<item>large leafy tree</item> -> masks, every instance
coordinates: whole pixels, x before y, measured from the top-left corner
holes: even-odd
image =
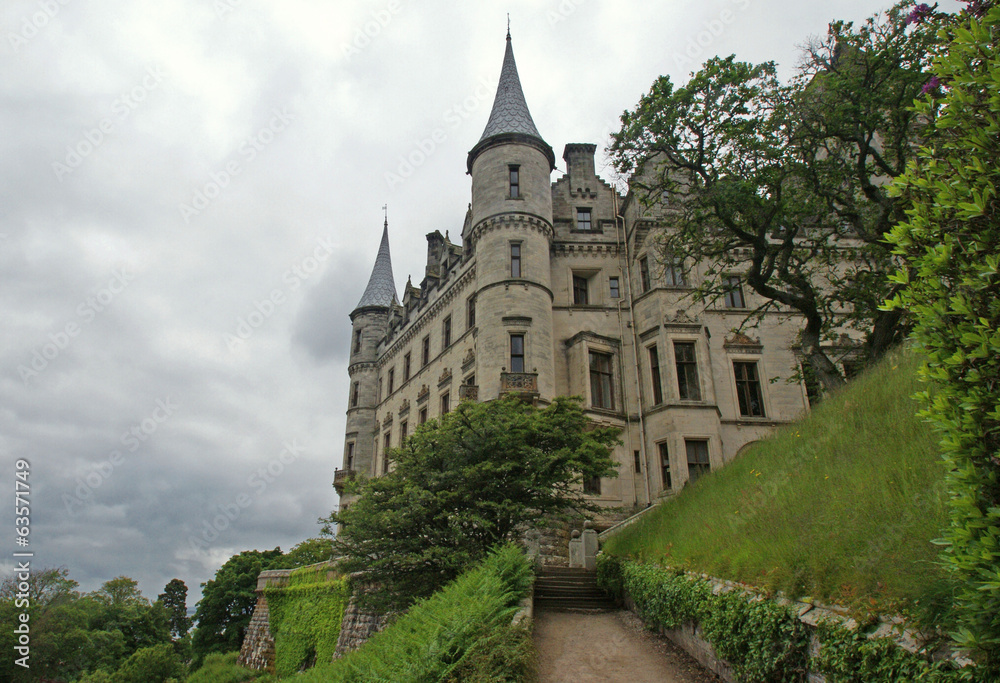
[[[188,589],[185,583],[181,579],[175,578],[166,584],[164,591],[158,597],[158,601],[162,603],[167,611],[169,619],[171,634],[176,640],[187,635],[191,625],[191,620],[187,615],[187,608],[186,601]]]
[[[904,289],[889,303],[892,309],[907,308],[915,317],[914,338],[927,355],[921,374],[936,387],[923,394],[924,414],[941,434],[951,498],[951,524],[945,533],[945,559],[958,578],[959,642],[981,653],[980,680],[1000,680],[1000,331],[1000,166],[1000,87],[1000,8],[992,2],[975,1],[964,15],[942,28],[943,46],[934,62],[928,97],[919,102],[915,110],[930,122],[926,144],[894,189],[909,203],[907,219],[894,229],[890,238],[907,264],[894,278]],[[917,19],[931,19],[928,7]]]
[[[462,402],[454,412],[420,426],[401,448],[389,451],[394,467],[391,472],[376,479],[357,482],[355,490],[361,496],[354,504],[322,521],[341,527],[333,545],[345,571],[362,573],[363,579],[381,587],[367,598],[381,606],[400,607],[439,588],[498,544],[514,539],[542,516],[592,508],[583,499],[580,483],[584,477],[616,475],[609,450],[617,441],[619,430],[590,424],[577,399],[560,398],[539,410],[513,397],[482,403]]]
[[[279,547],[268,551],[249,550],[233,556],[216,572],[215,577],[202,585],[202,597],[197,605],[195,617],[197,624],[192,637],[192,647],[195,667],[199,666],[206,655],[215,652],[223,653],[240,649],[256,603],[256,588],[258,575],[264,570],[271,568],[272,564],[283,555]]]
[[[878,305],[890,292],[886,275],[896,269],[884,235],[902,215],[902,203],[886,191],[887,182],[902,173],[914,153],[920,119],[906,107],[921,91],[933,30],[907,21],[912,2],[905,2],[883,15],[872,17],[861,28],[845,22],[833,22],[825,39],[812,43],[797,76],[787,85],[778,80],[774,63],[755,65],[714,57],[682,87],[676,88],[668,76],[660,77],[634,110],[623,113],[621,130],[613,136],[611,153],[617,169],[630,175],[640,201],[664,208],[659,247],[664,262],[699,266],[695,297],[710,301],[723,297],[730,287],[725,276],[737,272],[764,303],[748,316],[748,323],[772,309],[794,311],[805,321],[800,346],[809,370],[828,389],[844,381],[824,344],[846,324],[864,330],[871,356],[880,356],[901,334],[900,312],[879,311]]]

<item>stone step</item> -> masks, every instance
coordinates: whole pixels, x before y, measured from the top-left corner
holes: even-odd
[[[553,611],[578,609],[597,610],[614,610],[618,608],[612,599],[605,597],[540,597],[536,596],[534,602],[534,608]]]

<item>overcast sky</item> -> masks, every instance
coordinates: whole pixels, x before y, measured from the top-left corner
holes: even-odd
[[[341,463],[348,382],[349,318],[374,263],[386,203],[397,288],[422,277],[427,232],[446,229],[457,242],[470,195],[465,158],[486,124],[503,56],[508,11],[523,89],[538,129],[560,157],[566,142],[598,142],[598,160],[622,110],[632,107],[660,73],[681,81],[708,56],[734,53],[745,61],[777,60],[787,78],[798,61],[798,47],[836,18],[859,20],[891,3],[874,0],[666,0],[658,2],[571,0],[448,2],[441,0],[170,0],[5,0],[0,7],[0,175],[0,451],[10,492],[18,458],[30,461],[31,549],[35,566],[65,566],[86,591],[122,573],[135,578],[151,599],[175,576],[188,583],[192,602],[227,557],[246,549],[288,548],[318,532],[316,520],[337,505],[332,473]],[[8,538],[0,569],[11,569],[15,523],[8,503],[1,518]]]

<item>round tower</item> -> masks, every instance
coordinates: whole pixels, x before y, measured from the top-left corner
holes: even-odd
[[[354,497],[344,495],[343,487],[347,480],[359,474],[368,477],[375,476],[374,452],[375,409],[377,404],[377,375],[376,364],[379,344],[386,334],[390,308],[397,302],[389,249],[388,228],[386,221],[378,254],[369,282],[361,299],[350,315],[352,323],[352,336],[348,371],[350,379],[343,465],[336,471],[334,485],[341,497],[341,507],[348,506]]]
[[[481,400],[511,391],[550,400],[555,395],[550,248],[553,235],[552,200],[550,178],[555,159],[553,150],[541,137],[527,108],[516,66],[509,32],[504,60],[493,109],[481,139],[469,153],[467,167],[472,179],[472,198],[468,247],[476,251],[477,374]]]

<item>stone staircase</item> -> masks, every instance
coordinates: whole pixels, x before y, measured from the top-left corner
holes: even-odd
[[[539,610],[557,611],[570,610],[616,610],[616,604],[596,584],[596,572],[580,568],[545,566],[538,573],[534,587],[534,609]]]

